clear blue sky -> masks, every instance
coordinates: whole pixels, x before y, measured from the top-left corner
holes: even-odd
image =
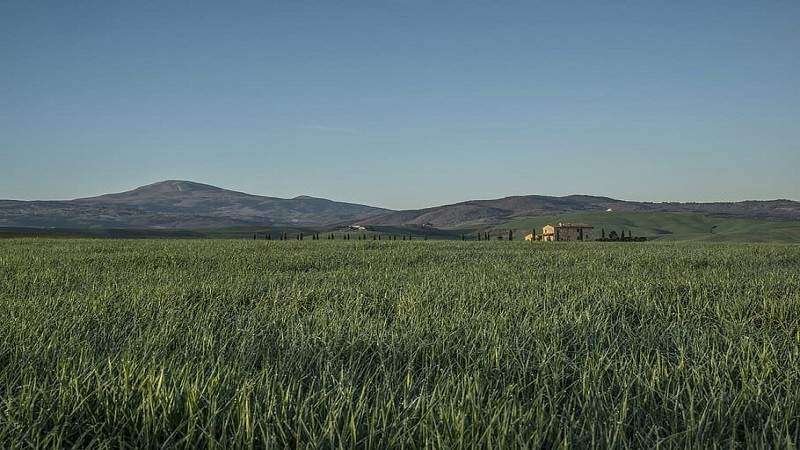
[[[40,1],[6,0],[0,2],[0,199],[65,199],[122,191],[165,179],[187,179],[256,194],[286,197],[309,195],[401,209],[520,194],[564,195],[578,193],[648,201],[700,201],[788,198],[800,200],[800,8],[798,0],[650,1],[263,1],[253,2],[157,0]]]

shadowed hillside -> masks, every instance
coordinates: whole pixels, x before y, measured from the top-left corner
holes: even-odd
[[[383,213],[386,209],[303,196],[292,199],[258,196],[224,189],[200,183],[171,180],[140,187],[131,191],[66,201],[44,201],[38,202],[0,201],[0,226],[9,227],[115,228],[158,228],[181,229],[241,226],[323,226],[328,224],[353,221]]]
[[[146,229],[192,229],[238,227],[323,227],[357,224],[374,227],[399,227],[413,232],[419,228],[426,234],[434,235],[433,229],[448,230],[442,235],[453,235],[455,230],[474,230],[525,219],[573,213],[614,212],[661,212],[688,213],[719,218],[753,219],[775,221],[800,221],[800,202],[782,200],[715,203],[655,203],[622,201],[606,197],[582,195],[555,197],[535,195],[506,197],[492,200],[475,200],[424,209],[399,211],[305,196],[288,199],[253,195],[189,181],[170,180],[140,187],[131,191],[66,201],[24,201],[0,200],[0,227],[113,228]]]
[[[493,200],[479,200],[423,209],[391,212],[367,219],[364,223],[375,225],[427,225],[439,228],[472,228],[504,223],[527,218],[578,212],[604,212],[610,209],[614,211],[647,212],[671,212],[690,213],[731,218],[745,218],[765,220],[800,221],[800,203],[788,200],[758,201],[716,203],[655,203],[622,201],[604,197],[577,195],[554,197],[531,195],[509,197]]]

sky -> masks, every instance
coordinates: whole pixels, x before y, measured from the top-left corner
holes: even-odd
[[[650,1],[453,1],[435,0],[357,1],[3,0],[0,4],[0,198],[26,200],[76,198],[123,191],[166,179],[190,180],[254,194],[287,198],[307,195],[398,209],[420,208],[468,200],[530,194],[549,195],[589,194],[638,201],[732,201],[752,199],[800,198],[800,7],[798,0]]]

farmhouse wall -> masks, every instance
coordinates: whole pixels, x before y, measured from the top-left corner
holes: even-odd
[[[559,223],[557,226],[553,225],[547,225],[543,227],[542,241],[588,241],[593,240],[593,226],[582,224],[563,224]]]

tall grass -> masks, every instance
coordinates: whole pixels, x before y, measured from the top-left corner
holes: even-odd
[[[619,447],[792,447],[800,441],[800,247],[791,245],[563,244],[366,241],[114,241],[33,239],[0,241],[0,447],[187,448],[301,448],[484,447],[488,448]]]

